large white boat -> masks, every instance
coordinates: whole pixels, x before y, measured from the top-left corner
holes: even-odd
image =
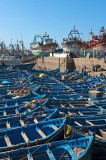
[[[41,55],[48,56],[50,55],[50,53],[54,53],[55,52],[58,45],[55,41],[54,43],[52,38],[49,38],[49,36],[45,31],[45,35],[44,33],[43,37],[40,35],[36,35],[34,38],[33,43],[30,43],[30,47],[33,55],[38,56],[43,56]],[[41,38],[40,39],[40,40],[37,39]]]
[[[75,25],[74,27],[70,32],[68,36],[68,38],[64,38],[62,44],[63,52],[68,52],[68,53],[72,52],[76,53],[80,51],[81,48],[83,43],[80,37],[81,32],[80,34],[78,31],[77,29],[76,31]]]

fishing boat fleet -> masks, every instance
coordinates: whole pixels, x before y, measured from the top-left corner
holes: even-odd
[[[80,35],[83,33],[79,33],[75,26],[74,27],[70,32],[68,36],[68,38],[63,38],[63,40],[61,44],[62,48],[62,52],[64,53],[68,53],[73,54],[74,52],[74,55],[79,55],[81,50],[87,51],[85,52],[92,51],[98,51],[105,52],[106,48],[106,31],[104,27],[101,28],[98,36],[96,35],[92,32],[89,33],[88,38],[92,38],[89,40],[89,39],[86,41],[82,40]],[[36,35],[34,38],[33,43],[30,44],[30,47],[33,54],[37,56],[43,56],[41,55],[49,56],[51,52],[52,54],[57,52],[61,51],[57,49],[58,45],[56,41],[54,42],[53,43],[53,39],[49,38],[49,36],[46,32],[44,36],[43,34],[43,38],[41,35]],[[40,37],[40,40],[37,39]]]
[[[59,45],[56,41],[49,37],[49,33],[48,35],[46,31],[45,34],[41,35],[35,35],[32,43],[30,43],[30,48],[29,50],[25,48],[23,40],[19,41],[17,39],[17,43],[13,44],[11,39],[11,43],[7,48],[3,41],[0,42],[0,61],[6,61],[4,62],[8,65],[10,65],[10,59],[12,59],[12,63],[16,64],[19,63],[21,64],[21,61],[18,60],[23,59],[21,58],[25,59],[25,57],[29,58],[31,55],[31,57],[35,56],[37,57],[46,56],[50,56],[50,54],[59,53],[61,53],[66,54],[66,53],[72,57],[72,56],[77,57],[79,57],[79,55],[84,55],[86,51],[86,53],[93,53],[94,51],[98,53],[103,53],[105,56],[106,50],[106,30],[103,26],[100,30],[99,33],[99,35],[96,35],[91,31],[88,36],[88,40],[86,41],[85,41],[81,38],[81,34],[84,34],[78,31],[74,25],[74,27],[70,32],[67,38],[63,38],[63,40],[61,44],[61,47],[59,47]],[[14,58],[15,56],[15,60]],[[62,57],[62,54],[61,55]],[[9,57],[11,58],[8,58]]]
[[[106,79],[102,75],[99,77],[92,77],[86,73],[79,73],[79,71],[69,72],[67,70],[63,72],[60,71],[60,68],[51,71],[39,70],[32,70],[28,71],[21,69],[16,67],[11,67],[0,69],[0,159],[6,159],[19,160],[23,159],[34,160],[40,159],[41,160],[60,160],[58,159],[67,160],[75,160],[79,159],[84,160],[92,160],[92,157],[98,159],[106,158]],[[67,74],[67,78],[63,80],[62,76]]]

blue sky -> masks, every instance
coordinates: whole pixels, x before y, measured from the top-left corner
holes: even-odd
[[[59,44],[61,44],[63,38],[67,38],[68,35],[70,31],[73,27],[74,24],[79,31],[80,32],[84,34],[81,37],[85,40],[87,40],[88,34],[91,30],[92,29],[95,34],[99,34],[99,30],[103,25],[106,29],[106,0],[0,0],[0,41],[4,40],[7,46],[11,41],[11,37],[14,44],[15,42],[16,44],[17,38],[19,40],[23,39],[26,48],[30,48],[30,44],[33,40],[34,36],[37,34],[42,34],[46,32],[50,35],[51,38],[56,39]]]

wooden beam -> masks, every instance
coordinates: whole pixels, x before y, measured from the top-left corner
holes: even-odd
[[[5,136],[4,138],[7,145],[8,146],[12,146],[12,145],[8,136]]]
[[[57,126],[53,125],[52,127],[54,130],[58,130]]]
[[[83,115],[79,110],[78,112],[79,114],[83,116]]]
[[[74,123],[78,125],[78,126],[82,126],[80,123],[75,121]]]
[[[27,142],[28,144],[29,140],[27,136],[24,132],[21,132],[21,134],[23,138],[25,141],[26,142]]]
[[[91,122],[87,120],[85,121],[92,126],[93,126],[95,125]]]
[[[76,108],[71,104],[68,105],[71,106],[72,108]]]
[[[20,122],[22,126],[22,127],[26,125],[25,124],[23,120],[20,120]]]
[[[41,135],[42,139],[43,138],[47,137],[46,136],[42,131],[40,128],[39,130],[36,131]]]
[[[9,122],[6,122],[6,124],[7,128],[11,128],[11,127]]]
[[[73,115],[73,113],[69,111],[67,112],[71,115]]]
[[[104,138],[103,138],[97,134],[95,134],[95,136],[96,138],[104,140]]]
[[[6,116],[7,115],[5,110],[4,112],[3,110],[3,115]]]
[[[36,123],[38,123],[38,120],[35,118],[33,121]]]

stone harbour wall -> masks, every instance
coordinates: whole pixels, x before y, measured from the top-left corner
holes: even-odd
[[[85,64],[87,68],[86,71],[92,75],[94,75],[95,77],[95,75],[99,76],[102,70],[103,72],[103,73],[106,77],[106,61],[105,63],[104,58],[99,59],[97,58],[78,58],[62,57],[46,57],[42,58],[32,57],[33,58],[23,59],[25,60],[21,62],[21,61],[17,59],[18,60],[5,60],[7,59],[0,60],[0,65],[2,65],[3,61],[5,65],[21,65],[27,62],[28,66],[30,67],[32,67],[28,65],[30,64],[34,64],[31,66],[35,66],[32,68],[35,70],[49,70],[47,71],[58,69],[56,68],[60,68],[61,71],[63,71],[67,69],[71,72],[77,70],[81,71],[84,65],[85,67]],[[100,71],[98,68],[98,72],[92,72],[92,66],[95,65],[100,65]],[[27,66],[26,68],[28,68]]]
[[[92,72],[92,65],[98,65],[96,64],[100,65],[100,69],[104,71],[105,73],[106,69],[106,62],[104,62],[104,59],[93,58],[87,59],[89,58],[71,58],[67,57],[65,58],[61,57],[63,58],[51,57],[45,57],[42,59],[43,58],[38,58],[36,61],[36,63],[34,67],[35,70],[39,69],[40,70],[45,70],[45,69],[49,71],[49,70],[53,70],[59,68],[60,66],[61,71],[63,71],[67,69],[70,71],[79,70],[81,72],[82,67],[85,65],[86,65],[87,69],[86,71],[91,72]]]

